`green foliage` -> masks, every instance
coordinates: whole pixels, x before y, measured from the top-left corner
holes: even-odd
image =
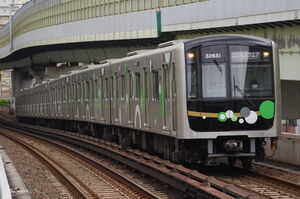
[[[10,101],[7,99],[0,99],[0,106],[5,107],[9,107],[10,105]]]

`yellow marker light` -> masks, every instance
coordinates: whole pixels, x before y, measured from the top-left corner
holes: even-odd
[[[265,51],[263,53],[263,57],[267,57],[271,54],[269,52]]]
[[[271,140],[271,150],[273,151],[277,150],[277,140]]]
[[[194,59],[195,58],[195,54],[190,52],[187,54],[187,57],[190,59]]]

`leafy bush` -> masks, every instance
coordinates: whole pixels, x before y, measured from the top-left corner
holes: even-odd
[[[7,107],[11,106],[10,105],[10,104],[9,100],[5,99],[0,99],[0,106]]]

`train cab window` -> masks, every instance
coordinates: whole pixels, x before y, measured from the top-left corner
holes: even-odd
[[[256,47],[248,46],[233,45],[229,47],[230,52],[231,68],[231,83],[232,96],[233,98],[252,97],[265,97],[272,96],[273,91],[272,78],[272,74],[271,55],[270,50]]]
[[[198,74],[197,67],[197,60],[196,55],[197,57],[196,51],[192,50],[192,51],[187,52],[186,56],[187,64],[187,87],[188,97],[191,99],[197,98],[198,95],[197,90],[198,86],[197,85],[197,72]]]
[[[140,73],[135,73],[135,98],[138,99],[140,98],[140,94],[141,84],[140,77]]]
[[[159,101],[159,72],[157,70],[153,70],[152,73],[152,80],[153,80],[152,84],[153,82],[152,87],[152,94],[153,100],[157,101],[158,99]]]
[[[226,66],[226,47],[224,46],[207,46],[209,47],[204,47],[201,49],[202,83],[202,92],[203,98],[224,98],[227,96],[226,75],[227,71]]]

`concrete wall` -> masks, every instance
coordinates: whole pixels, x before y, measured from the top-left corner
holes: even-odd
[[[281,85],[282,89],[281,88],[282,98],[282,119],[300,119],[300,81],[287,81],[283,80],[285,81],[281,81]],[[300,75],[300,73],[297,74]]]
[[[276,150],[273,156],[269,158],[267,156],[271,156],[273,152],[270,149],[270,147],[269,142],[266,146],[266,158],[275,161],[289,164],[297,166],[300,166],[300,136],[291,134],[284,133],[279,137],[278,144],[278,150]]]

